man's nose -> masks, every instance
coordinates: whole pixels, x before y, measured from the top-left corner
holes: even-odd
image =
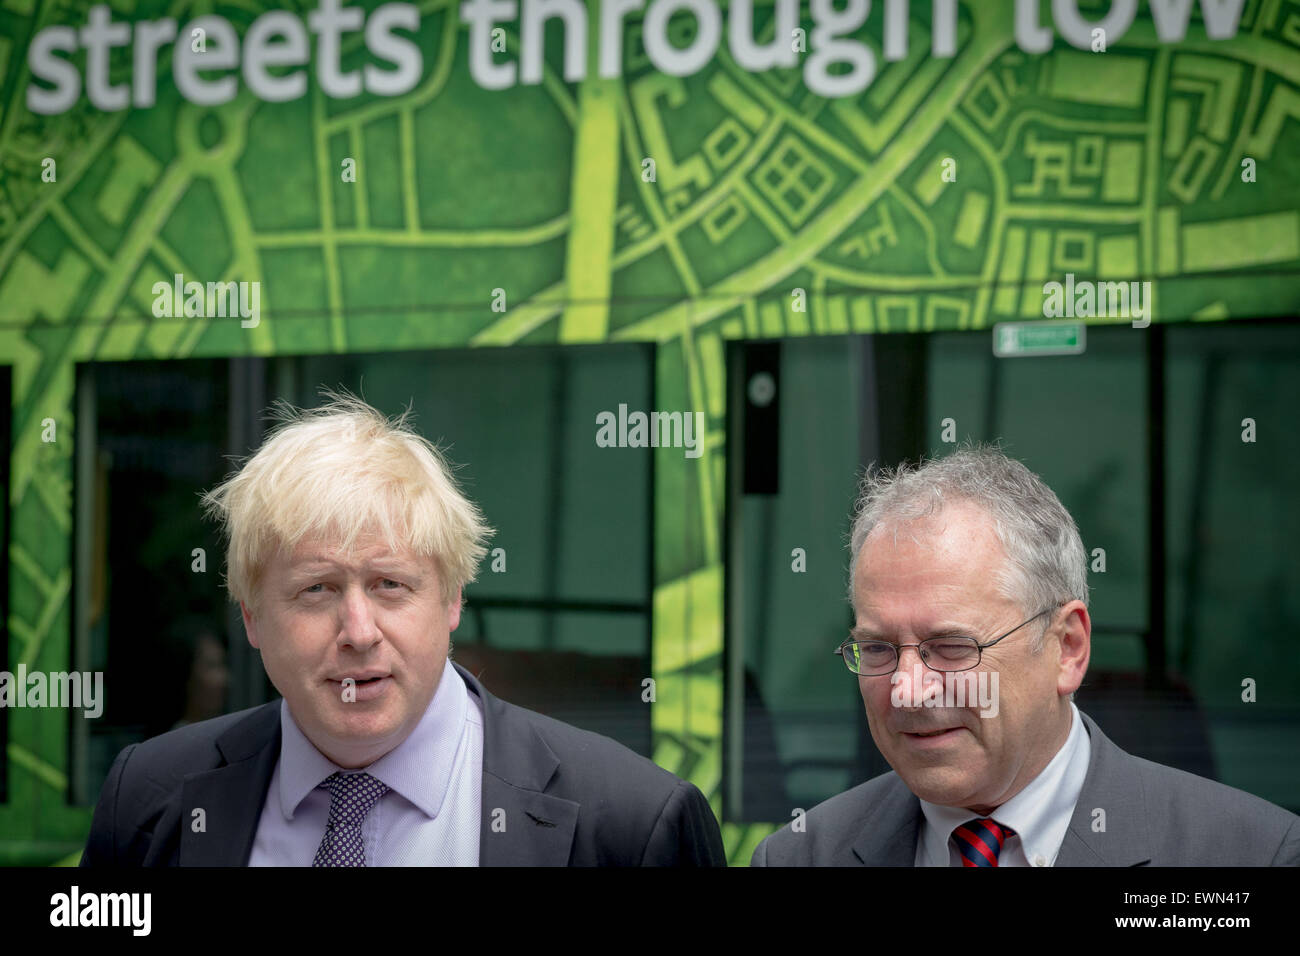
[[[928,666],[920,654],[920,648],[915,645],[906,645],[898,649],[899,658],[895,679],[901,690],[904,700],[921,700],[925,687],[937,680],[942,681],[942,673]],[[908,651],[912,652],[913,656],[908,658]]]
[[[340,633],[340,638],[357,648],[366,648],[376,642],[380,636],[369,597],[360,589],[350,589],[345,593]]]

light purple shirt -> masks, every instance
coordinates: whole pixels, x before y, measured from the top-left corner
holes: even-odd
[[[390,788],[365,817],[361,829],[367,866],[478,866],[479,856],[483,727],[482,706],[448,659],[431,702],[413,731],[393,750],[363,769]],[[311,866],[325,832],[331,796],[318,785],[340,768],[317,750],[296,724],[285,701],[281,705],[281,752],[271,779],[254,840],[249,866]]]

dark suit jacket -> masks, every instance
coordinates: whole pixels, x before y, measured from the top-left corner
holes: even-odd
[[[726,865],[718,822],[699,790],[610,739],[578,729],[497,699],[463,668],[453,664],[482,703],[484,723],[480,851],[480,866],[647,865]],[[248,864],[265,797],[280,750],[280,700],[188,726],[125,748],[112,765],[98,802],[81,866],[243,866]],[[206,832],[193,833],[191,818],[195,807],[206,812]],[[493,810],[504,809],[505,832],[493,832]]]
[[[1111,742],[1087,715],[1080,712],[1090,737],[1090,760],[1087,774],[1055,866],[1217,866],[1300,865],[1300,817],[1243,791],[1130,755]],[[751,866],[913,866],[923,813],[918,799],[895,772],[889,772],[821,803],[806,814],[805,832],[794,832],[790,824],[763,840],[755,850]],[[1093,832],[1094,809],[1105,810],[1105,832]]]

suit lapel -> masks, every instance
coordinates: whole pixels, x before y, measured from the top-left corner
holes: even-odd
[[[518,787],[484,769],[482,787],[482,818],[479,866],[564,866],[568,863],[576,827],[579,805],[575,802]]]
[[[544,793],[560,765],[559,760],[530,723],[519,717],[511,706],[490,695],[466,669],[453,664],[483,705],[484,729],[480,851],[480,866],[563,866],[568,863],[576,830],[579,803]],[[184,777],[180,813],[179,866],[247,866],[267,790],[280,752],[279,700],[260,707],[215,741],[226,765]],[[203,830],[196,832],[196,810],[203,810]]]
[[[183,781],[181,797],[179,862],[180,866],[221,867],[247,866],[266,793],[279,754],[280,734],[280,700],[261,706],[215,741],[226,763],[223,767],[186,776]],[[201,832],[195,829],[200,818],[204,822]]]
[[[1091,718],[1079,711],[1089,734],[1090,752],[1088,772],[1055,864],[1059,866],[1133,866],[1149,863],[1148,819],[1138,771],[1125,765],[1134,759],[1109,740]],[[923,816],[918,798],[895,776],[885,796],[872,807],[855,828],[860,835],[851,847],[855,856],[865,866],[913,866]],[[1093,830],[1097,809],[1105,811],[1105,830]]]
[[[1079,711],[1089,735],[1090,755],[1087,775],[1055,864],[1059,866],[1131,866],[1149,863],[1151,856],[1147,837],[1149,824],[1139,770],[1125,765],[1135,760],[1109,740],[1091,718]],[[1104,830],[1093,829],[1104,821]],[[1095,812],[1104,811],[1104,818]]]
[[[577,824],[579,803],[544,792],[560,768],[559,760],[534,727],[511,706],[490,695],[467,670],[452,663],[482,704],[484,724],[483,763],[481,795],[480,866],[565,866],[569,861]]]
[[[875,804],[857,828],[860,835],[852,847],[854,855],[864,866],[898,866],[909,867],[914,865],[922,815],[920,801],[895,774],[885,796]]]

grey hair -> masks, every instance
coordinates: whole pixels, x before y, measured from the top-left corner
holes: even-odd
[[[990,517],[1007,559],[996,578],[1000,594],[1022,606],[1026,615],[1078,599],[1088,605],[1087,557],[1076,523],[1053,491],[1021,462],[1008,457],[995,445],[966,443],[948,456],[920,462],[915,468],[905,463],[892,470],[870,466],[862,478],[852,521],[849,598],[853,603],[856,569],[862,548],[871,532],[880,525],[893,525],[896,538],[898,524],[938,513],[946,503],[964,501],[980,507]],[[1033,651],[1039,651],[1051,622],[1049,618],[1033,643]]]

